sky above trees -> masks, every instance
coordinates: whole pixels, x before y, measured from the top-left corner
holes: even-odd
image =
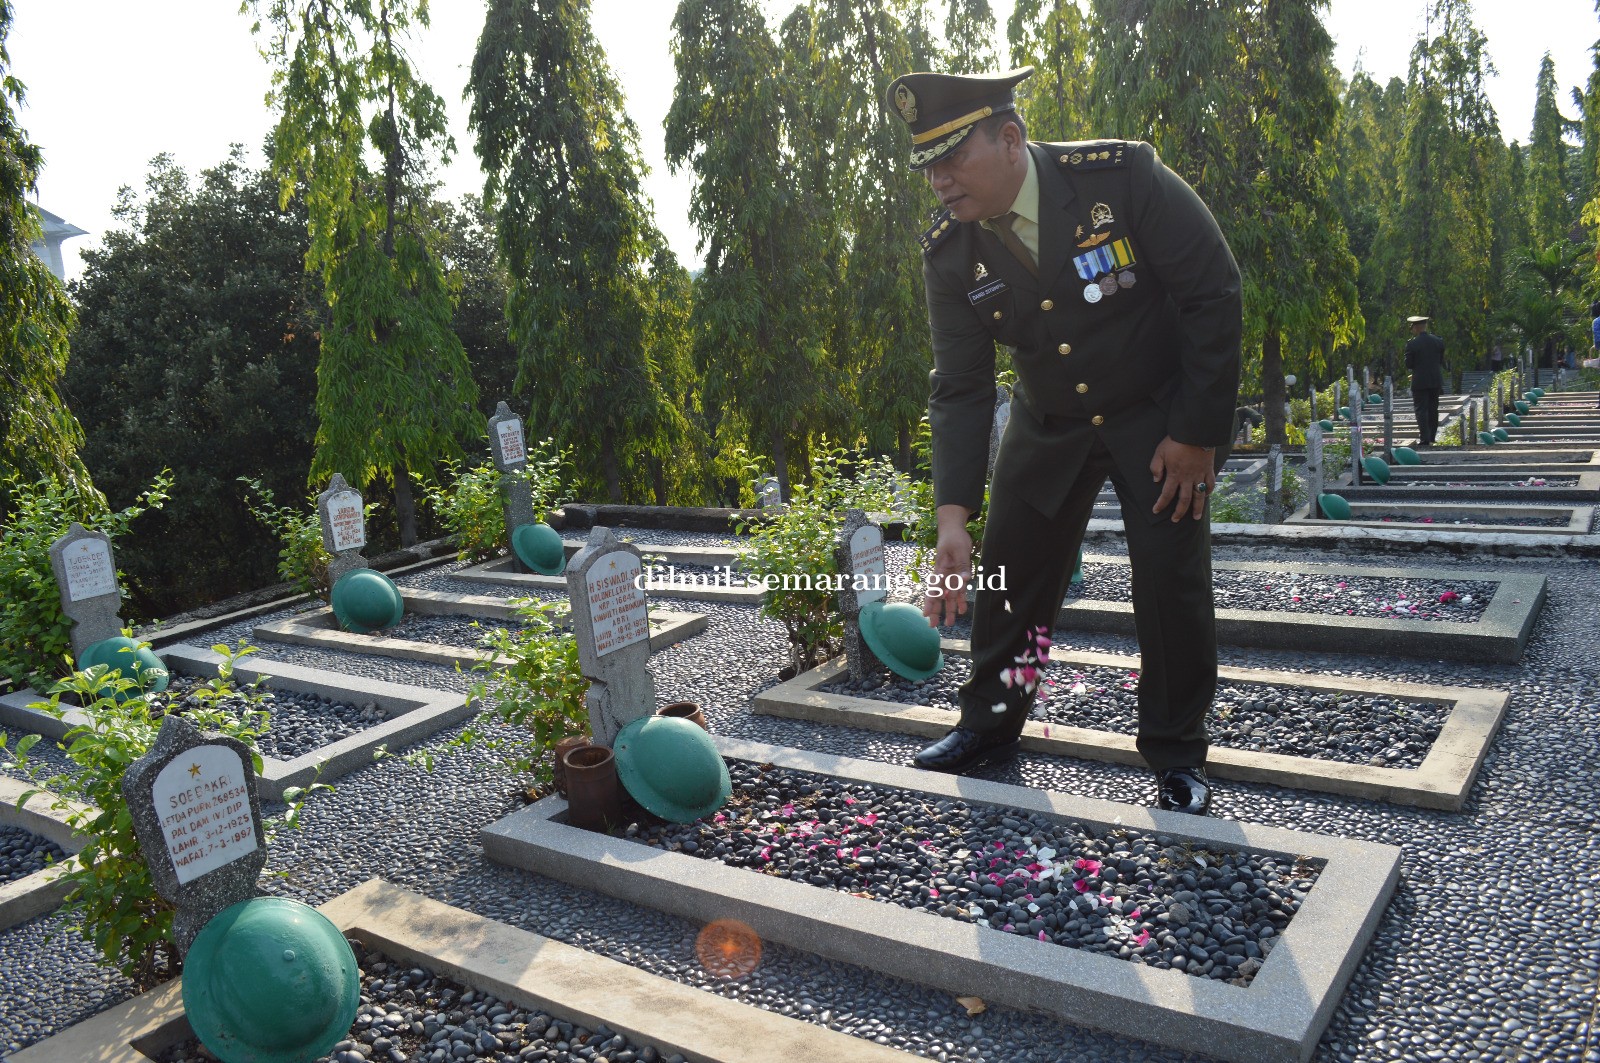
[[[20,122],[44,154],[39,203],[95,235],[109,228],[119,186],[141,186],[150,158],[169,151],[177,164],[193,171],[222,162],[232,141],[256,152],[275,119],[264,101],[270,70],[257,53],[248,18],[218,0],[163,0],[163,18],[151,18],[148,9],[112,0],[18,0],[10,45],[15,73],[29,88]],[[662,124],[672,99],[674,75],[669,45],[675,3],[664,0],[594,0],[594,26],[640,130],[640,152],[652,171],[644,183],[661,231],[686,268],[698,268],[697,237],[688,217],[692,180],[687,169],[673,175],[665,165]],[[1474,14],[1499,73],[1487,87],[1505,137],[1527,142],[1531,127],[1537,74],[1544,51],[1552,52],[1562,111],[1576,118],[1569,91],[1589,77],[1590,47],[1600,35],[1592,0],[1539,0],[1535,19],[1526,0],[1476,0]],[[413,48],[418,73],[444,98],[458,149],[453,164],[439,174],[449,197],[482,190],[482,178],[471,150],[462,95],[484,14],[481,3],[433,3],[433,25]],[[1347,76],[1359,60],[1380,83],[1405,74],[1411,46],[1422,29],[1423,0],[1333,0],[1327,24],[1336,43],[1335,64]],[[69,277],[79,270],[78,252],[94,244],[98,235],[65,244]],[[993,0],[1001,35],[1010,12],[1012,0]],[[794,6],[790,0],[765,0],[774,21]]]

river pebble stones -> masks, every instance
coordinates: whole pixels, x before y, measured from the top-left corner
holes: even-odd
[[[653,846],[1065,946],[1247,986],[1314,884],[1321,862],[1190,848],[1168,838],[1118,830],[1102,838],[1081,824],[1063,824],[1022,810],[972,805],[735,761],[729,765],[734,794],[720,812],[690,824],[629,824],[624,833]]]
[[[680,1053],[661,1054],[655,1047],[638,1045],[601,1023],[592,1029],[536,1009],[523,1008],[482,991],[476,991],[422,967],[398,963],[351,938],[361,975],[361,996],[351,1038],[339,1042],[319,1063],[581,1063],[686,1063]],[[217,1057],[193,1039],[162,1053],[158,1063],[215,1063]]]
[[[1374,694],[1341,692],[1222,680],[1218,686],[1207,728],[1213,744],[1244,750],[1376,766],[1415,768],[1422,763],[1449,715],[1450,705]],[[1042,671],[1042,682],[1028,718],[1048,725],[1059,725],[1131,735],[1138,731],[1138,670],[1051,661]],[[822,686],[822,691],[892,702],[958,710],[958,690],[970,675],[971,658],[947,652],[942,670],[926,680],[912,681],[891,674],[857,681],[846,678]]]
[[[49,865],[66,860],[66,853],[56,844],[19,826],[0,826],[0,883],[11,882],[43,870]]]
[[[315,693],[276,689],[264,685],[256,690],[268,697],[258,707],[269,712],[267,727],[256,741],[262,754],[280,759],[292,759],[357,733],[388,718],[376,703],[354,704]],[[149,695],[153,714],[159,716],[177,707],[179,711],[200,706],[208,681],[175,672],[167,690]],[[236,691],[220,701],[222,707],[237,713],[249,707],[244,693]]]

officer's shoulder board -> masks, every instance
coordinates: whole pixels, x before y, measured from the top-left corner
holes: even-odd
[[[1079,172],[1127,166],[1133,159],[1135,143],[1115,139],[1048,145],[1061,169]]]
[[[930,227],[920,235],[919,242],[925,254],[930,252],[956,230],[957,223],[949,209],[943,209],[936,214]]]

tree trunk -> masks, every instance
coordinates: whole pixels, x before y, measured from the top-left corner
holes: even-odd
[[[911,473],[913,469],[912,442],[912,433],[908,426],[902,425],[898,432],[898,441],[899,459],[897,466],[902,472]]]
[[[1265,440],[1268,445],[1287,443],[1285,405],[1287,395],[1282,358],[1281,335],[1274,324],[1270,322],[1263,338],[1261,375],[1263,394],[1263,413],[1265,428]]]
[[[664,507],[668,505],[668,500],[663,461],[653,457],[650,461],[655,502],[657,506]]]
[[[608,427],[601,431],[601,459],[608,501],[614,504],[621,504],[623,500],[620,479],[620,470],[616,455],[613,431]]]
[[[405,547],[414,546],[418,539],[415,503],[407,472],[402,463],[398,464],[390,469],[394,487],[395,513],[400,535],[400,546]]]
[[[772,441],[773,445],[773,459],[775,466],[775,475],[779,484],[780,496],[783,501],[787,502],[790,497],[790,483],[788,467],[788,450],[786,442],[781,432],[774,432]]]

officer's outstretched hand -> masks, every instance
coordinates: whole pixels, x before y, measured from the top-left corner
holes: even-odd
[[[1153,514],[1160,514],[1176,501],[1171,520],[1176,523],[1189,513],[1196,520],[1203,519],[1206,502],[1215,485],[1214,453],[1201,447],[1178,443],[1168,436],[1157,447],[1149,468],[1154,480],[1162,485],[1160,494],[1152,510]]]
[[[969,513],[963,505],[943,505],[938,508],[937,517],[938,535],[933,569],[925,595],[922,611],[934,627],[951,624],[967,611],[966,586],[971,574],[972,540],[966,524]]]

